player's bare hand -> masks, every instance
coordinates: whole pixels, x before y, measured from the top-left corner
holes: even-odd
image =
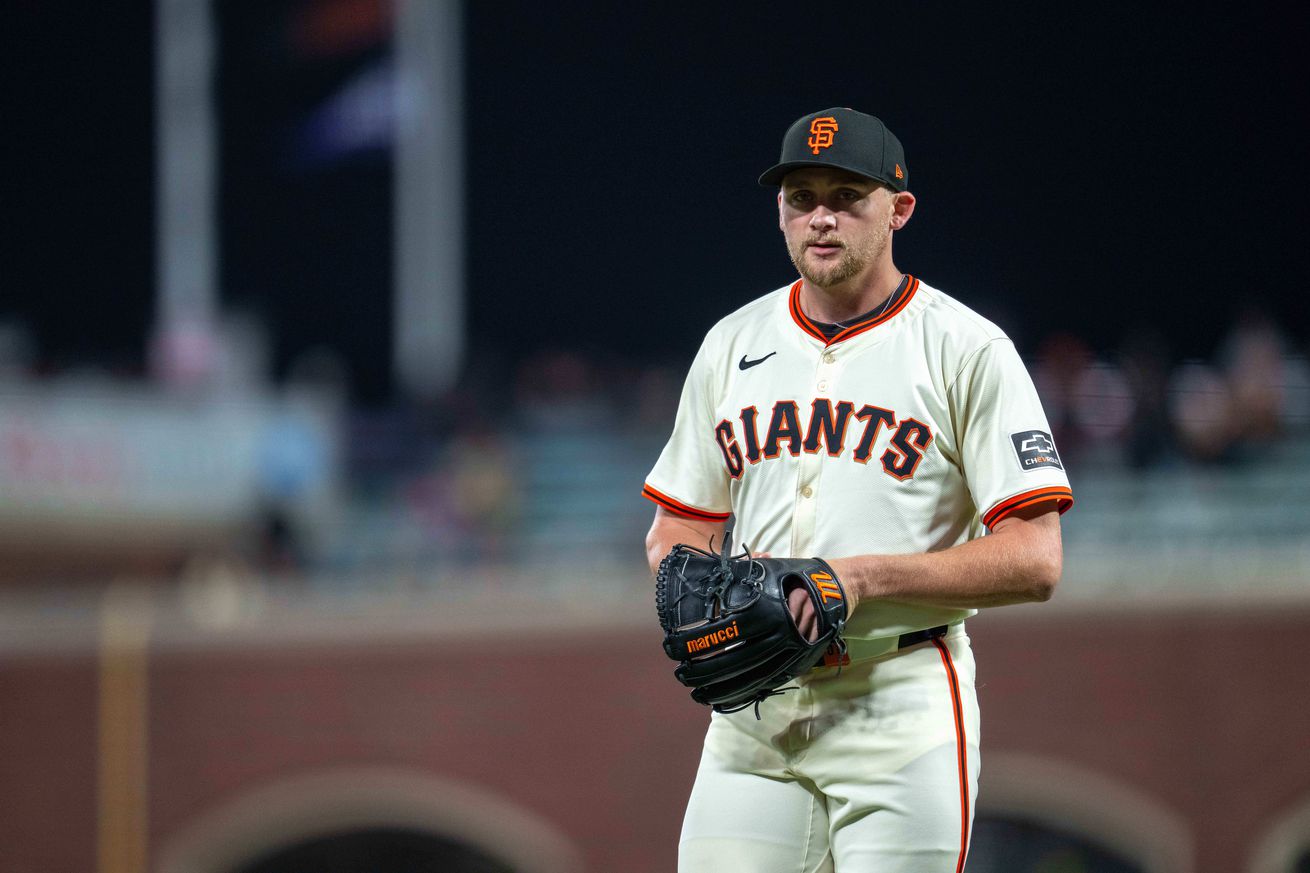
[[[805,588],[797,586],[788,591],[788,607],[797,627],[804,639],[812,642],[818,637],[818,620],[817,611]],[[765,552],[753,553],[754,558],[771,558],[771,553]]]
[[[803,638],[812,643],[818,637],[818,616],[813,600],[805,587],[797,586],[788,592],[788,606],[794,621]]]

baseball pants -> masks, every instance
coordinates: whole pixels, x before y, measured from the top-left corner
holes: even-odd
[[[971,829],[979,766],[979,717],[975,691],[975,665],[964,625],[954,625],[943,638],[837,668],[818,668],[795,683],[798,689],[762,702],[757,720],[753,707],[731,714],[714,713],[682,828],[678,868],[681,873],[847,873],[958,873],[963,867]]]

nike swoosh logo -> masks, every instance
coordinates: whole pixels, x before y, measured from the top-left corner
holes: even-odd
[[[776,351],[750,362],[744,354],[739,363],[739,369],[743,371],[762,363],[777,353]]]

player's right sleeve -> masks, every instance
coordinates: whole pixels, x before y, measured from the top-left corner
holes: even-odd
[[[712,361],[717,357],[706,350],[713,344],[707,337],[693,362],[684,385],[672,433],[643,488],[643,495],[674,514],[705,521],[725,521],[731,513],[730,481],[722,452],[715,437],[716,422],[714,415],[717,379]]]

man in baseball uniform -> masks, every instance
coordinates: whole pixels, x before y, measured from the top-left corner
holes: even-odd
[[[713,713],[681,833],[680,871],[934,873],[964,869],[979,773],[979,728],[974,661],[963,623],[980,608],[1047,600],[1062,573],[1059,515],[1073,504],[1072,492],[1031,379],[1010,340],[1000,329],[953,298],[896,268],[892,237],[906,226],[916,207],[902,145],[879,119],[844,107],[804,115],[785,133],[780,162],[760,176],[760,184],[778,188],[779,225],[800,278],[727,315],[710,330],[690,368],[671,436],[643,490],[658,507],[646,544],[652,571],[675,544],[719,545],[731,515],[737,543],[777,557],[824,557],[847,590],[849,652],[831,655],[787,693],[733,714]],[[791,607],[802,633],[814,626],[813,604],[802,596]]]

